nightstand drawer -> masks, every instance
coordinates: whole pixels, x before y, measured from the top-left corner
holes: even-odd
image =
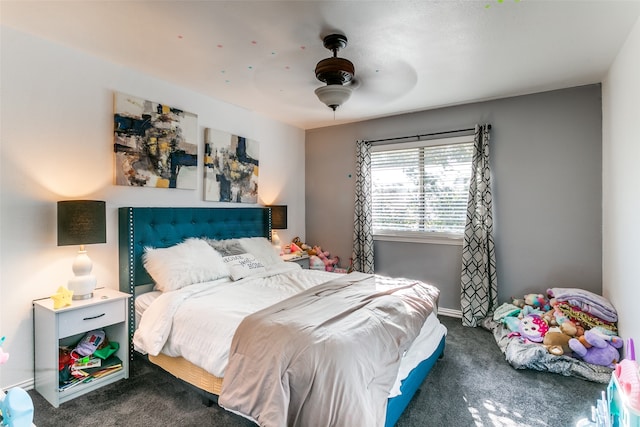
[[[124,322],[126,318],[125,303],[122,299],[104,303],[85,307],[66,312],[60,313],[58,317],[58,336],[61,338],[97,329],[120,322]]]

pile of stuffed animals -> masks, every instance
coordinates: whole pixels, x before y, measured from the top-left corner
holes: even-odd
[[[311,246],[303,243],[299,237],[295,237],[290,244],[285,246],[285,252],[292,253],[297,253],[301,254],[306,253],[310,258],[310,269],[321,270],[332,272],[347,272],[339,267],[339,258],[336,256],[332,257],[329,251],[325,251],[319,246]]]
[[[524,342],[542,345],[553,355],[564,355],[574,357],[589,363],[613,368],[620,360],[620,349],[623,345],[623,341],[617,334],[617,314],[610,302],[603,297],[582,289],[566,288],[549,288],[546,295],[540,294],[526,294],[523,299],[513,299],[511,303],[505,303],[496,310],[493,316],[493,320],[502,322],[509,330],[509,337]]]

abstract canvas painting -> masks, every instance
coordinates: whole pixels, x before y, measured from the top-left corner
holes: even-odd
[[[114,102],[114,140],[115,162],[115,185],[167,188],[195,189],[197,185],[197,115],[163,104],[142,99],[120,93],[115,93]]]
[[[257,203],[258,199],[259,153],[259,147],[256,141],[222,131],[205,128],[204,182],[204,200],[211,201],[242,203]]]

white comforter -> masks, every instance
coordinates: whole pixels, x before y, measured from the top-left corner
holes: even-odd
[[[223,377],[227,363],[231,341],[238,325],[246,315],[262,309],[295,294],[336,277],[335,273],[319,271],[303,271],[296,263],[282,263],[263,273],[233,282],[227,278],[188,286],[179,290],[163,293],[146,310],[134,335],[134,345],[136,350],[156,356],[161,352],[172,357],[181,356],[215,376]]]
[[[234,282],[227,278],[189,286],[176,291],[163,293],[150,304],[142,316],[133,340],[136,351],[146,354],[157,355],[161,352],[166,355],[174,357],[181,356],[195,365],[218,377],[223,377],[227,366],[231,342],[238,325],[249,314],[265,308],[302,291],[340,276],[335,273],[313,270],[303,270],[296,263],[283,263],[269,268],[266,272]],[[427,319],[421,333],[405,356],[396,383],[392,389],[389,398],[399,394],[400,381],[422,360],[436,349],[446,330],[433,313]]]

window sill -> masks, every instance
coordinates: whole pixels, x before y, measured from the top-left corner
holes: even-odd
[[[400,242],[411,243],[432,244],[455,245],[462,246],[463,242],[462,236],[446,235],[436,235],[436,236],[417,233],[413,234],[374,234],[373,239],[375,241],[383,241]]]

